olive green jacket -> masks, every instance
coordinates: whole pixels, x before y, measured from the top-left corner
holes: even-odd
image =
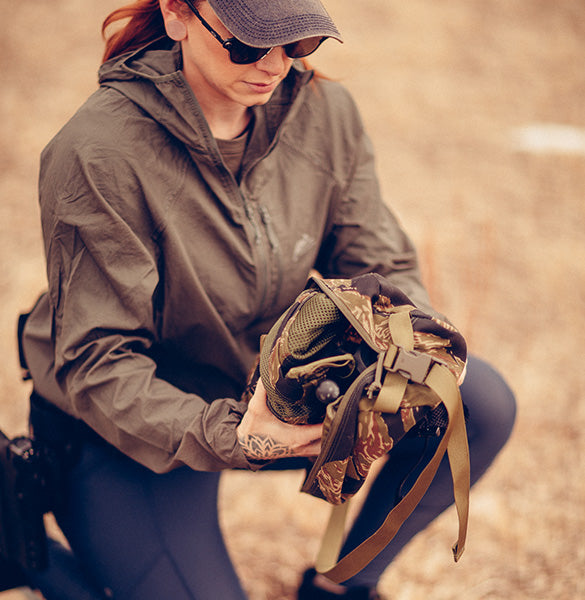
[[[198,470],[251,467],[238,444],[235,429],[245,408],[238,400],[259,348],[259,339],[302,290],[312,268],[329,278],[375,271],[387,277],[422,307],[428,308],[428,299],[420,281],[413,247],[380,197],[371,146],[351,97],[340,84],[312,79],[312,73],[295,64],[267,105],[255,108],[255,124],[244,159],[240,183],[228,171],[196,99],[182,73],[180,49],[160,43],[104,64],[100,71],[100,87],[47,146],[41,160],[40,201],[47,262],[48,294],[42,297],[27,324],[23,343],[36,390],[62,409],[83,421],[123,452],[159,473],[184,464]]]

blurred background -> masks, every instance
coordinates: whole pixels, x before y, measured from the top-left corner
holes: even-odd
[[[518,397],[519,417],[511,442],[472,493],[469,543],[461,563],[453,565],[449,548],[456,530],[456,515],[450,510],[416,538],[386,572],[380,589],[393,600],[449,599],[574,600],[585,597],[585,371],[583,367],[585,331],[585,4],[578,0],[451,0],[447,2],[383,0],[324,0],[346,39],[343,45],[329,40],[312,59],[312,64],[353,91],[377,151],[380,180],[386,198],[420,249],[425,279],[436,307],[450,317],[466,334],[472,352],[490,360],[509,380]],[[42,148],[94,89],[102,48],[100,23],[119,1],[37,0],[33,3],[0,1],[3,13],[0,37],[0,381],[0,428],[13,435],[26,431],[28,385],[20,381],[15,336],[16,314],[29,308],[46,285],[36,192],[38,161]],[[302,473],[267,474],[227,473],[222,482],[221,512],[228,543],[251,600],[292,600],[300,574],[313,560],[328,511],[326,504],[297,493]],[[18,592],[5,592],[0,600],[19,600]]]

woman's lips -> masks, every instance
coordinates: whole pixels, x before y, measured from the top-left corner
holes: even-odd
[[[267,83],[261,83],[247,82],[247,85],[253,90],[259,93],[266,93],[271,92],[277,87],[278,81]]]

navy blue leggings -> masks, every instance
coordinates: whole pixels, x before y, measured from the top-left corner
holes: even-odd
[[[55,516],[71,547],[71,551],[56,542],[50,544],[50,567],[45,572],[28,574],[48,600],[95,600],[107,598],[130,600],[196,600],[219,598],[226,600],[245,600],[245,596],[228,556],[219,526],[217,508],[219,473],[196,472],[183,467],[167,474],[157,475],[104,444],[85,443],[69,481],[69,509]],[[515,401],[512,393],[500,376],[483,361],[471,357],[461,394],[470,412],[468,428],[473,483],[483,474],[509,437],[515,417]],[[435,447],[421,439],[412,439],[396,448],[373,485],[365,504],[350,533],[344,551],[353,548],[378,527],[395,501],[397,492],[412,468],[413,460],[432,455]],[[453,502],[451,475],[445,459],[426,495],[389,546],[349,583],[375,585],[383,571],[413,536],[424,528]]]

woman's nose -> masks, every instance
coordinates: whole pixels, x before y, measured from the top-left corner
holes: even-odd
[[[291,59],[287,57],[283,47],[274,47],[271,51],[256,63],[256,67],[274,76],[281,74],[283,70]]]

